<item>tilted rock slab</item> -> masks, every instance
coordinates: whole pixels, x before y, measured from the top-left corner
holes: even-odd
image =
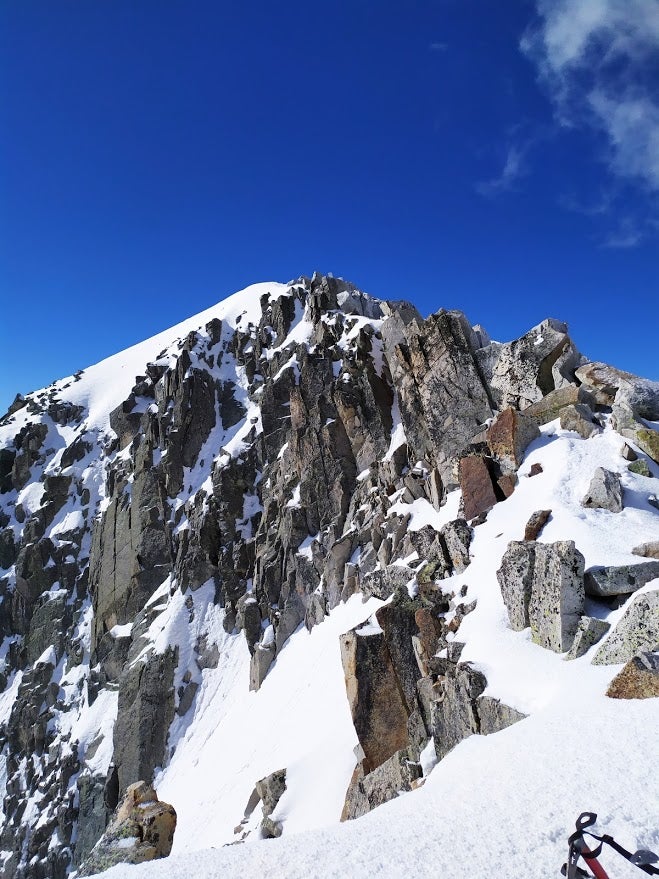
[[[585,574],[585,586],[586,594],[599,598],[607,598],[619,595],[625,595],[633,593],[655,578],[659,578],[659,560],[636,564],[616,566],[599,566],[588,569]]]

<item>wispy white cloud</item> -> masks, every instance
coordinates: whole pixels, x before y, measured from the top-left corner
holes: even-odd
[[[475,188],[481,195],[492,197],[513,189],[518,180],[528,172],[525,161],[525,150],[517,145],[509,145],[502,170],[497,176],[491,179],[477,183]]]
[[[540,22],[522,38],[521,48],[537,65],[542,80],[552,98],[558,119],[562,125],[595,127],[606,137],[608,166],[614,175],[638,182],[646,192],[659,192],[659,90],[656,85],[659,66],[659,0],[535,0]]]
[[[531,166],[529,155],[536,146],[547,138],[547,133],[544,129],[537,126],[531,128],[526,122],[520,122],[510,127],[505,136],[505,147],[499,173],[489,179],[476,183],[475,188],[478,193],[486,197],[494,197],[518,189],[519,181],[530,174]]]
[[[436,52],[443,52],[447,51],[448,47],[448,43],[440,41],[435,41],[430,44],[430,50]]]

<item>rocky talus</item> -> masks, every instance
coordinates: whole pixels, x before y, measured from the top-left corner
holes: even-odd
[[[424,320],[410,303],[380,301],[333,277],[315,275],[260,293],[256,302],[224,310],[155,353],[133,377],[122,402],[100,419],[89,394],[76,394],[85,372],[16,400],[0,423],[0,788],[0,872],[8,879],[57,879],[105,854],[104,844],[91,853],[132,784],[149,785],[171,756],[171,726],[192,719],[203,669],[218,666],[218,648],[203,628],[201,606],[221,606],[225,631],[244,640],[251,656],[249,687],[258,691],[288,639],[301,626],[311,629],[355,592],[384,602],[369,621],[342,636],[340,645],[348,700],[359,745],[342,818],[354,818],[422,782],[422,764],[431,750],[438,760],[467,735],[495,733],[524,716],[487,693],[485,672],[461,660],[460,625],[475,608],[466,586],[455,587],[455,574],[468,570],[473,533],[494,506],[514,493],[525,451],[553,418],[587,442],[609,423],[647,468],[659,460],[658,435],[647,423],[659,420],[659,386],[580,356],[563,323],[549,319],[511,343],[492,342],[460,312],[442,310]],[[656,647],[657,590],[630,596],[658,576],[652,549],[624,570],[587,566],[571,538],[544,544],[539,535],[552,513],[544,509],[528,526],[528,538],[509,544],[497,575],[512,629],[530,628],[536,644],[575,659],[604,637],[594,661],[617,664]],[[595,467],[584,507],[615,516],[626,502],[617,475]],[[460,512],[437,531],[431,524],[414,530],[394,506],[421,501],[439,512],[456,487],[462,496]],[[284,770],[260,781],[243,820],[263,801],[262,835],[278,836],[283,827],[269,816],[286,783]],[[595,612],[625,601],[629,607],[611,634]],[[118,829],[116,813],[107,839]]]

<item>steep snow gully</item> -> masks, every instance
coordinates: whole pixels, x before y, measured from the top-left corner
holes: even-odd
[[[410,303],[378,301],[338,278],[316,275],[286,284],[255,284],[166,332],[16,401],[0,423],[0,872],[7,879],[61,879],[102,873],[110,879],[241,876],[314,877],[559,876],[575,818],[584,810],[598,812],[599,826],[627,848],[659,849],[659,385],[582,357],[561,322],[549,319],[510,343],[493,342],[460,312],[442,310],[424,320]],[[114,832],[125,791],[141,780],[176,810],[177,821],[169,856],[130,821]],[[601,860],[614,877],[641,875],[637,868],[605,849]]]

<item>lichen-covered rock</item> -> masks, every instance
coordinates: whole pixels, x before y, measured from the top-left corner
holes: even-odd
[[[511,541],[508,546],[502,558],[501,565],[497,572],[497,578],[499,583],[511,626],[516,631],[521,631],[530,625],[529,606],[533,584],[535,557],[535,544],[527,541]]]
[[[142,781],[129,786],[107,829],[76,874],[81,877],[94,875],[120,863],[136,864],[166,857],[171,851],[176,824],[176,812],[172,806],[159,800],[154,789]]]
[[[348,699],[355,729],[364,757],[364,771],[368,773],[386,761],[396,752],[408,746],[407,724],[409,713],[386,641],[384,632],[380,629],[367,624],[340,637],[341,653]]]
[[[578,658],[582,656],[595,644],[599,642],[610,629],[610,624],[603,620],[587,616],[582,616],[579,622],[572,645],[566,656],[566,660],[570,660]]]
[[[473,534],[473,530],[463,518],[449,522],[441,528],[440,537],[446,552],[452,573],[459,573],[465,570],[470,563],[470,547]]]
[[[573,541],[559,541],[552,544],[536,543],[532,590],[529,605],[529,616],[534,641],[542,646],[560,653],[570,649],[584,608],[584,556],[576,549]]]
[[[584,608],[585,597],[583,580],[584,566],[584,556],[576,549],[573,541],[559,541],[548,545],[530,541],[518,542],[512,541],[503,556],[497,575],[512,627],[517,631],[531,625],[534,642],[557,652],[564,652],[570,649]]]
[[[659,697],[659,652],[642,652],[637,656],[633,657],[616,676],[608,687],[606,695],[612,698],[623,699],[636,699],[655,698]]]
[[[634,596],[622,617],[597,652],[593,660],[593,664],[614,664],[628,661],[640,651],[654,651],[659,645],[659,590],[655,589]]]
[[[510,343],[493,343],[476,351],[476,356],[483,374],[489,385],[497,407],[501,409],[510,406],[522,411],[555,389],[564,387],[574,381],[574,370],[583,361],[568,335],[567,327],[564,323],[551,319],[547,319],[520,338]]]
[[[659,560],[636,564],[616,566],[599,566],[590,568],[586,571],[584,580],[586,593],[591,596],[598,598],[608,598],[614,596],[631,594],[655,578],[659,578]]]
[[[628,464],[628,470],[634,474],[643,476],[650,479],[653,475],[645,459],[638,459]]]
[[[584,507],[591,509],[602,509],[614,512],[619,512],[623,509],[622,488],[619,475],[599,466],[594,473],[587,492],[581,502]]]

